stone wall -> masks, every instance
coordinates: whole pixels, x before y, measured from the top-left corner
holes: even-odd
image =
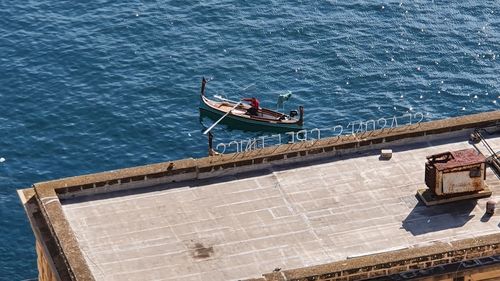
[[[381,281],[422,280],[429,278],[433,280],[446,280],[452,276],[451,278],[470,276],[477,273],[497,272],[500,268],[500,237],[496,234],[474,239],[468,239],[418,248],[402,250],[351,259],[322,265],[263,274],[262,281],[343,281],[374,280]]]
[[[47,257],[46,257],[42,247],[38,241],[36,241],[37,263],[39,275],[38,278],[39,281],[58,281],[55,274],[53,273],[50,265],[47,261]]]
[[[17,191],[22,202],[34,233],[36,246],[35,245],[38,258],[37,262],[39,273],[39,280],[73,280],[70,268],[68,266],[64,255],[61,251],[55,236],[51,231],[47,220],[42,213],[39,202],[36,197],[33,189],[25,189]]]

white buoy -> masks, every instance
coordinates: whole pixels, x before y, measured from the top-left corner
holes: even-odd
[[[0,163],[3,162],[5,162],[6,159],[2,157],[0,157]]]

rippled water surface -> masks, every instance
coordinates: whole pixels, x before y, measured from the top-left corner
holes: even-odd
[[[263,106],[274,107],[278,94],[291,91],[293,96],[286,104],[287,110],[303,105],[306,110],[306,127],[310,129],[344,125],[353,120],[364,120],[416,112],[425,113],[426,121],[499,109],[500,1],[407,1],[403,2],[349,1],[133,1],[40,1],[0,1],[0,240],[0,280],[20,280],[37,277],[33,235],[15,190],[40,181],[176,159],[206,156],[206,138],[200,132],[213,121],[204,119],[200,125],[198,106],[200,80],[202,76],[210,78],[207,89],[209,95],[220,94],[235,99],[247,96],[258,96]],[[216,141],[224,142],[257,134],[233,130],[220,126],[214,130]]]

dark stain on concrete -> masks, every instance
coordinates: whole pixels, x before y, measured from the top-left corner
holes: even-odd
[[[212,254],[213,256],[214,252],[213,247],[206,247],[201,243],[195,243],[194,247],[193,258],[200,259],[209,258]]]

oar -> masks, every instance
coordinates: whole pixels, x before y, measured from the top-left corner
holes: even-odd
[[[235,105],[225,114],[211,126],[206,130],[202,133],[204,134],[207,134],[212,129],[223,119],[234,109],[242,103],[241,101],[239,102]]]
[[[232,100],[221,97],[223,96],[218,95],[214,95],[214,98],[216,98],[222,101],[224,101],[233,103],[237,103],[237,101]]]

